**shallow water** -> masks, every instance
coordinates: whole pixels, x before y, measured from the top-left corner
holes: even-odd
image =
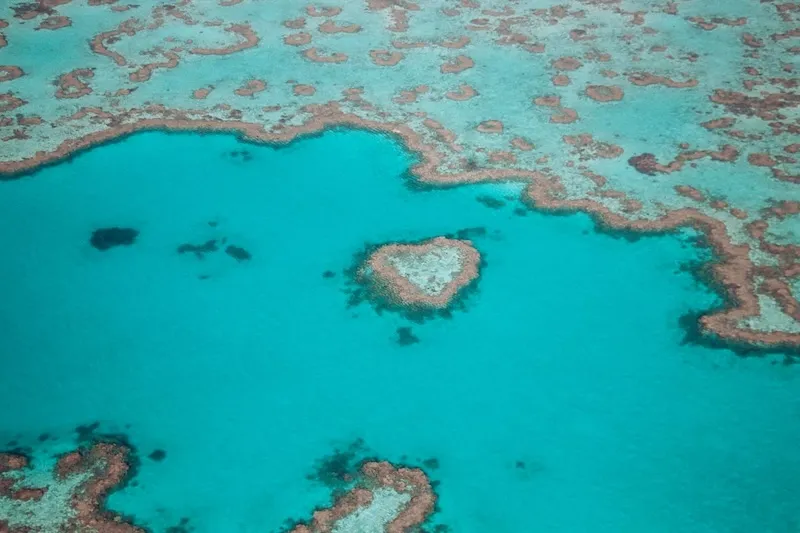
[[[425,470],[437,482],[440,508],[433,521],[463,533],[524,531],[583,532],[789,533],[798,530],[800,489],[798,366],[783,366],[779,357],[742,359],[729,351],[682,344],[681,314],[718,305],[718,298],[679,267],[704,256],[687,233],[629,241],[596,232],[589,217],[519,213],[519,185],[468,186],[443,190],[414,190],[406,173],[413,160],[393,139],[361,132],[334,131],[278,149],[244,143],[228,135],[142,133],[94,150],[20,180],[0,183],[4,260],[0,265],[0,348],[5,360],[0,382],[0,416],[0,443],[15,439],[45,455],[69,448],[73,427],[98,420],[104,431],[126,432],[143,458],[136,482],[111,497],[110,506],[158,532],[188,516],[196,532],[270,532],[330,501],[330,490],[308,476],[319,459],[362,438],[363,454],[416,465],[429,458],[438,458],[439,468]],[[368,244],[423,239],[470,228],[485,262],[480,281],[453,316],[415,324],[394,313],[377,314],[367,303],[348,308],[352,284],[345,273]],[[100,252],[88,243],[93,230],[114,225],[140,230],[135,244]],[[253,255],[241,263],[219,250],[202,258],[175,252],[179,245],[223,238]],[[420,342],[401,347],[396,328],[409,326]],[[507,202],[494,210],[475,199],[487,195]],[[167,451],[161,463],[146,458],[154,448]],[[59,438],[41,445],[35,438],[44,431]]]

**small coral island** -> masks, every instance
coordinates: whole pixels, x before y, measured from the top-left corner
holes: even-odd
[[[405,307],[440,310],[448,307],[460,290],[478,278],[481,257],[470,241],[437,237],[430,240],[415,244],[390,244],[379,247],[369,256],[359,271],[359,278],[369,285],[371,294],[381,300]]]
[[[397,467],[388,462],[366,462],[361,467],[360,478],[354,488],[343,495],[329,508],[316,511],[309,522],[297,525],[288,533],[401,533],[420,526],[433,512],[436,498],[428,479],[423,470]]]
[[[124,483],[128,476],[130,450],[122,445],[110,443],[97,443],[92,446],[61,455],[51,472],[34,471],[25,455],[14,453],[0,453],[0,533],[44,533],[48,532],[93,533],[144,533],[144,531],[124,521],[121,516],[107,512],[104,508],[105,500],[109,493]]]

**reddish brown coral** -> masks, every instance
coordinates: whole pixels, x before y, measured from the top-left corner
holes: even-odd
[[[503,133],[504,126],[502,122],[498,120],[489,120],[480,123],[477,127],[476,130],[483,133]]]
[[[478,95],[477,91],[470,85],[466,84],[461,84],[457,91],[450,91],[445,94],[446,98],[457,101],[465,101],[470,99]]]
[[[0,520],[0,528],[5,527],[7,531],[24,531],[28,533],[44,533],[52,525],[59,531],[93,531],[97,533],[144,533],[144,531],[123,520],[121,516],[110,513],[103,508],[108,494],[125,481],[129,471],[130,450],[122,445],[107,443],[98,443],[93,446],[63,455],[56,464],[54,472],[54,485],[65,481],[74,476],[87,476],[74,487],[71,497],[64,500],[71,510],[58,510],[55,516],[62,515],[66,517],[63,523],[38,526],[34,525],[10,523],[11,517],[5,517],[5,522]],[[20,501],[34,502],[40,500],[51,487],[15,487],[19,481],[24,481],[24,474],[27,467],[27,458],[13,454],[0,454],[0,483],[0,488],[5,487],[6,490],[0,490],[0,496]],[[22,477],[10,478],[3,478],[2,473],[10,470],[23,471]],[[42,515],[50,514],[43,510]]]
[[[234,93],[239,96],[252,96],[260,92],[264,91],[267,87],[267,83],[262,80],[252,79],[254,80],[247,80],[241,87],[236,89]]]
[[[585,133],[572,136],[567,135],[563,137],[564,142],[573,147],[573,152],[578,155],[580,160],[584,161],[601,158],[609,159],[619,157],[624,151],[622,147],[614,144],[595,140],[591,134]]]
[[[436,497],[426,476],[420,469],[399,468],[387,462],[367,462],[361,468],[361,478],[358,485],[336,500],[332,507],[314,512],[312,520],[305,524],[300,524],[293,528],[289,533],[332,533],[338,521],[371,504],[376,490],[381,489],[389,489],[410,495],[410,499],[385,527],[386,533],[403,533],[419,527],[433,513]]]
[[[63,99],[70,99],[79,98],[89,94],[93,91],[85,80],[94,78],[94,73],[93,69],[87,68],[82,68],[71,71],[60,76],[56,83],[57,87],[55,94],[56,98]]]
[[[36,29],[39,30],[57,30],[62,28],[72,26],[72,20],[65,16],[52,16],[43,20]]]
[[[440,237],[417,244],[390,244],[380,247],[371,254],[362,269],[360,277],[371,285],[373,294],[380,298],[386,298],[399,305],[414,307],[446,308],[460,290],[478,277],[478,268],[480,261],[480,255],[470,242]],[[404,260],[411,257],[421,258],[433,254],[438,254],[445,249],[454,249],[459,257],[459,271],[450,273],[452,277],[437,291],[428,291],[403,275],[393,261],[396,257]]]
[[[628,75],[628,80],[635,85],[641,86],[656,85],[662,85],[671,88],[689,88],[697,86],[698,82],[696,79],[690,79],[683,82],[679,82],[663,76],[655,75],[648,73],[636,73]]]
[[[0,66],[0,82],[5,82],[13,80],[22,77],[24,74],[23,70],[19,67],[15,66],[9,66]]]
[[[589,85],[586,89],[586,95],[598,102],[609,102],[622,100],[624,96],[624,92],[622,88],[618,86],[596,85]]]
[[[552,61],[552,65],[556,70],[571,71],[576,70],[582,66],[582,62],[573,57],[563,57]]]
[[[405,57],[403,53],[399,52],[392,52],[388,50],[370,50],[370,56],[374,64],[381,66],[392,66],[396,65]]]
[[[460,55],[441,65],[440,70],[443,73],[458,73],[474,67],[474,61],[469,57],[464,55]]]
[[[343,53],[331,53],[327,55],[322,54],[317,48],[310,48],[301,53],[308,60],[319,63],[342,63],[348,61],[348,56]]]

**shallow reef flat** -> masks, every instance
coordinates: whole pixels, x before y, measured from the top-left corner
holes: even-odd
[[[798,52],[798,3],[776,1],[600,0],[549,1],[441,0],[427,2],[372,0],[321,4],[290,1],[239,0],[156,2],[40,0],[9,5],[0,14],[0,169],[8,179],[96,144],[142,129],[236,130],[249,140],[281,143],[340,124],[397,135],[420,159],[411,171],[421,183],[444,186],[470,182],[520,180],[527,184],[522,197],[541,210],[590,212],[608,226],[634,232],[664,231],[681,225],[705,231],[719,259],[712,274],[733,305],[699,319],[702,331],[712,336],[750,345],[796,347],[800,341],[798,238],[795,231],[800,202],[797,156],[798,103],[794,70]]]

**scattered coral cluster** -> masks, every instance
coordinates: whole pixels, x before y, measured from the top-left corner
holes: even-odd
[[[145,530],[131,524],[118,515],[104,509],[105,501],[110,492],[120,487],[128,479],[131,450],[121,444],[100,442],[60,456],[51,470],[34,469],[27,456],[17,453],[0,453],[0,533],[145,533]],[[289,533],[402,533],[423,523],[432,514],[436,497],[427,476],[419,469],[397,467],[387,462],[365,462],[349,491],[337,499],[331,508],[316,511],[309,522],[296,525]]]
[[[10,5],[0,13],[0,172],[11,177],[79,150],[135,131],[153,129],[235,131],[254,141],[284,142],[337,124],[391,133],[421,157],[412,172],[421,181],[436,186],[511,179],[529,183],[523,197],[539,209],[590,212],[606,225],[626,231],[651,232],[688,224],[705,232],[719,259],[713,273],[731,305],[701,319],[702,330],[715,337],[762,346],[797,347],[800,343],[800,251],[796,229],[800,206],[798,150],[800,96],[794,71],[800,49],[799,4],[783,0],[704,2],[685,0],[434,0],[363,0],[337,4],[244,0],[178,0],[171,2],[108,0],[39,0]]]

